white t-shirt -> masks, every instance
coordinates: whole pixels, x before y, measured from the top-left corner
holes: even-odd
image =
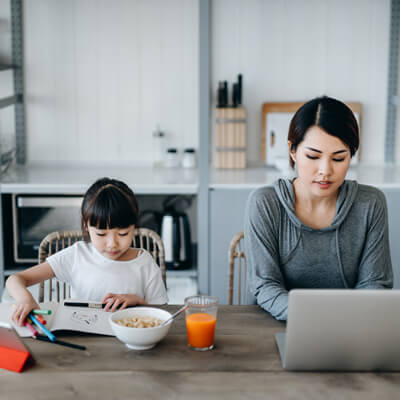
[[[153,258],[147,251],[142,249],[141,253],[133,260],[125,261],[117,261],[108,259],[96,250],[92,243],[88,243],[80,241],[48,257],[47,261],[53,270],[57,279],[71,285],[71,298],[100,302],[107,293],[126,294],[135,294],[141,297],[149,304],[165,304],[168,300],[160,269],[155,262]]]

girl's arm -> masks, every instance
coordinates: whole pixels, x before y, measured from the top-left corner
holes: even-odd
[[[43,263],[27,269],[23,271],[10,276],[6,281],[6,285],[8,292],[16,301],[16,306],[13,312],[12,318],[18,325],[22,326],[27,316],[31,310],[39,308],[39,306],[27,287],[38,283],[44,280],[55,277],[53,270],[48,262]]]

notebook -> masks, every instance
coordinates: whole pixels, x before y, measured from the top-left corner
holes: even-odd
[[[110,325],[109,320],[110,313],[97,308],[65,306],[61,303],[53,302],[40,303],[40,308],[52,310],[52,314],[43,316],[47,322],[46,326],[48,330],[52,332],[58,330],[67,330],[106,335],[115,336]],[[32,336],[31,330],[24,326],[18,326],[12,322],[11,317],[13,311],[11,303],[0,303],[0,322],[11,324],[20,337],[28,337]],[[69,301],[67,302],[73,304],[73,302]]]
[[[283,367],[288,370],[307,371],[400,371],[400,290],[389,290],[385,289],[367,290],[332,289],[323,290],[317,289],[298,289],[289,292],[288,318],[286,331],[275,335]]]

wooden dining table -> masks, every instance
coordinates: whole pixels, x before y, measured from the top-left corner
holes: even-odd
[[[184,317],[179,317],[174,322],[166,338],[150,350],[140,351],[130,350],[115,337],[70,333],[57,333],[57,337],[63,340],[86,346],[84,351],[27,338],[23,339],[33,355],[35,362],[20,374],[0,369],[0,399],[108,399],[263,399],[364,399],[395,399],[400,397],[400,373],[320,372],[289,372],[283,369],[273,334],[285,330],[285,324],[277,321],[256,305],[246,306],[220,306],[218,310],[215,345],[212,351],[198,352],[188,348]],[[180,307],[170,305],[162,307],[174,312]]]

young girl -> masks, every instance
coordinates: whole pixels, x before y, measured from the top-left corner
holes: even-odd
[[[137,201],[131,189],[124,183],[115,179],[103,178],[97,181],[89,188],[84,197],[81,209],[81,224],[84,240],[52,255],[43,263],[10,276],[6,283],[7,291],[17,302],[12,318],[17,324],[22,325],[26,317],[32,309],[36,309],[40,307],[26,287],[54,277],[71,286],[71,298],[106,303],[104,311],[112,311],[140,304],[165,304],[168,300],[160,269],[152,257],[146,250],[132,248],[134,229],[138,222],[138,208]]]
[[[296,166],[297,176],[294,180],[280,179],[271,187],[263,187],[253,192],[247,202],[245,222],[245,243],[249,274],[249,286],[259,305],[279,320],[286,320],[288,309],[288,292],[295,288],[352,288],[356,289],[391,288],[393,284],[393,277],[388,236],[388,221],[385,195],[376,188],[345,179],[352,158],[359,146],[358,125],[352,112],[343,102],[327,97],[320,97],[312,100],[302,106],[295,114],[290,125],[288,139],[291,166]]]

